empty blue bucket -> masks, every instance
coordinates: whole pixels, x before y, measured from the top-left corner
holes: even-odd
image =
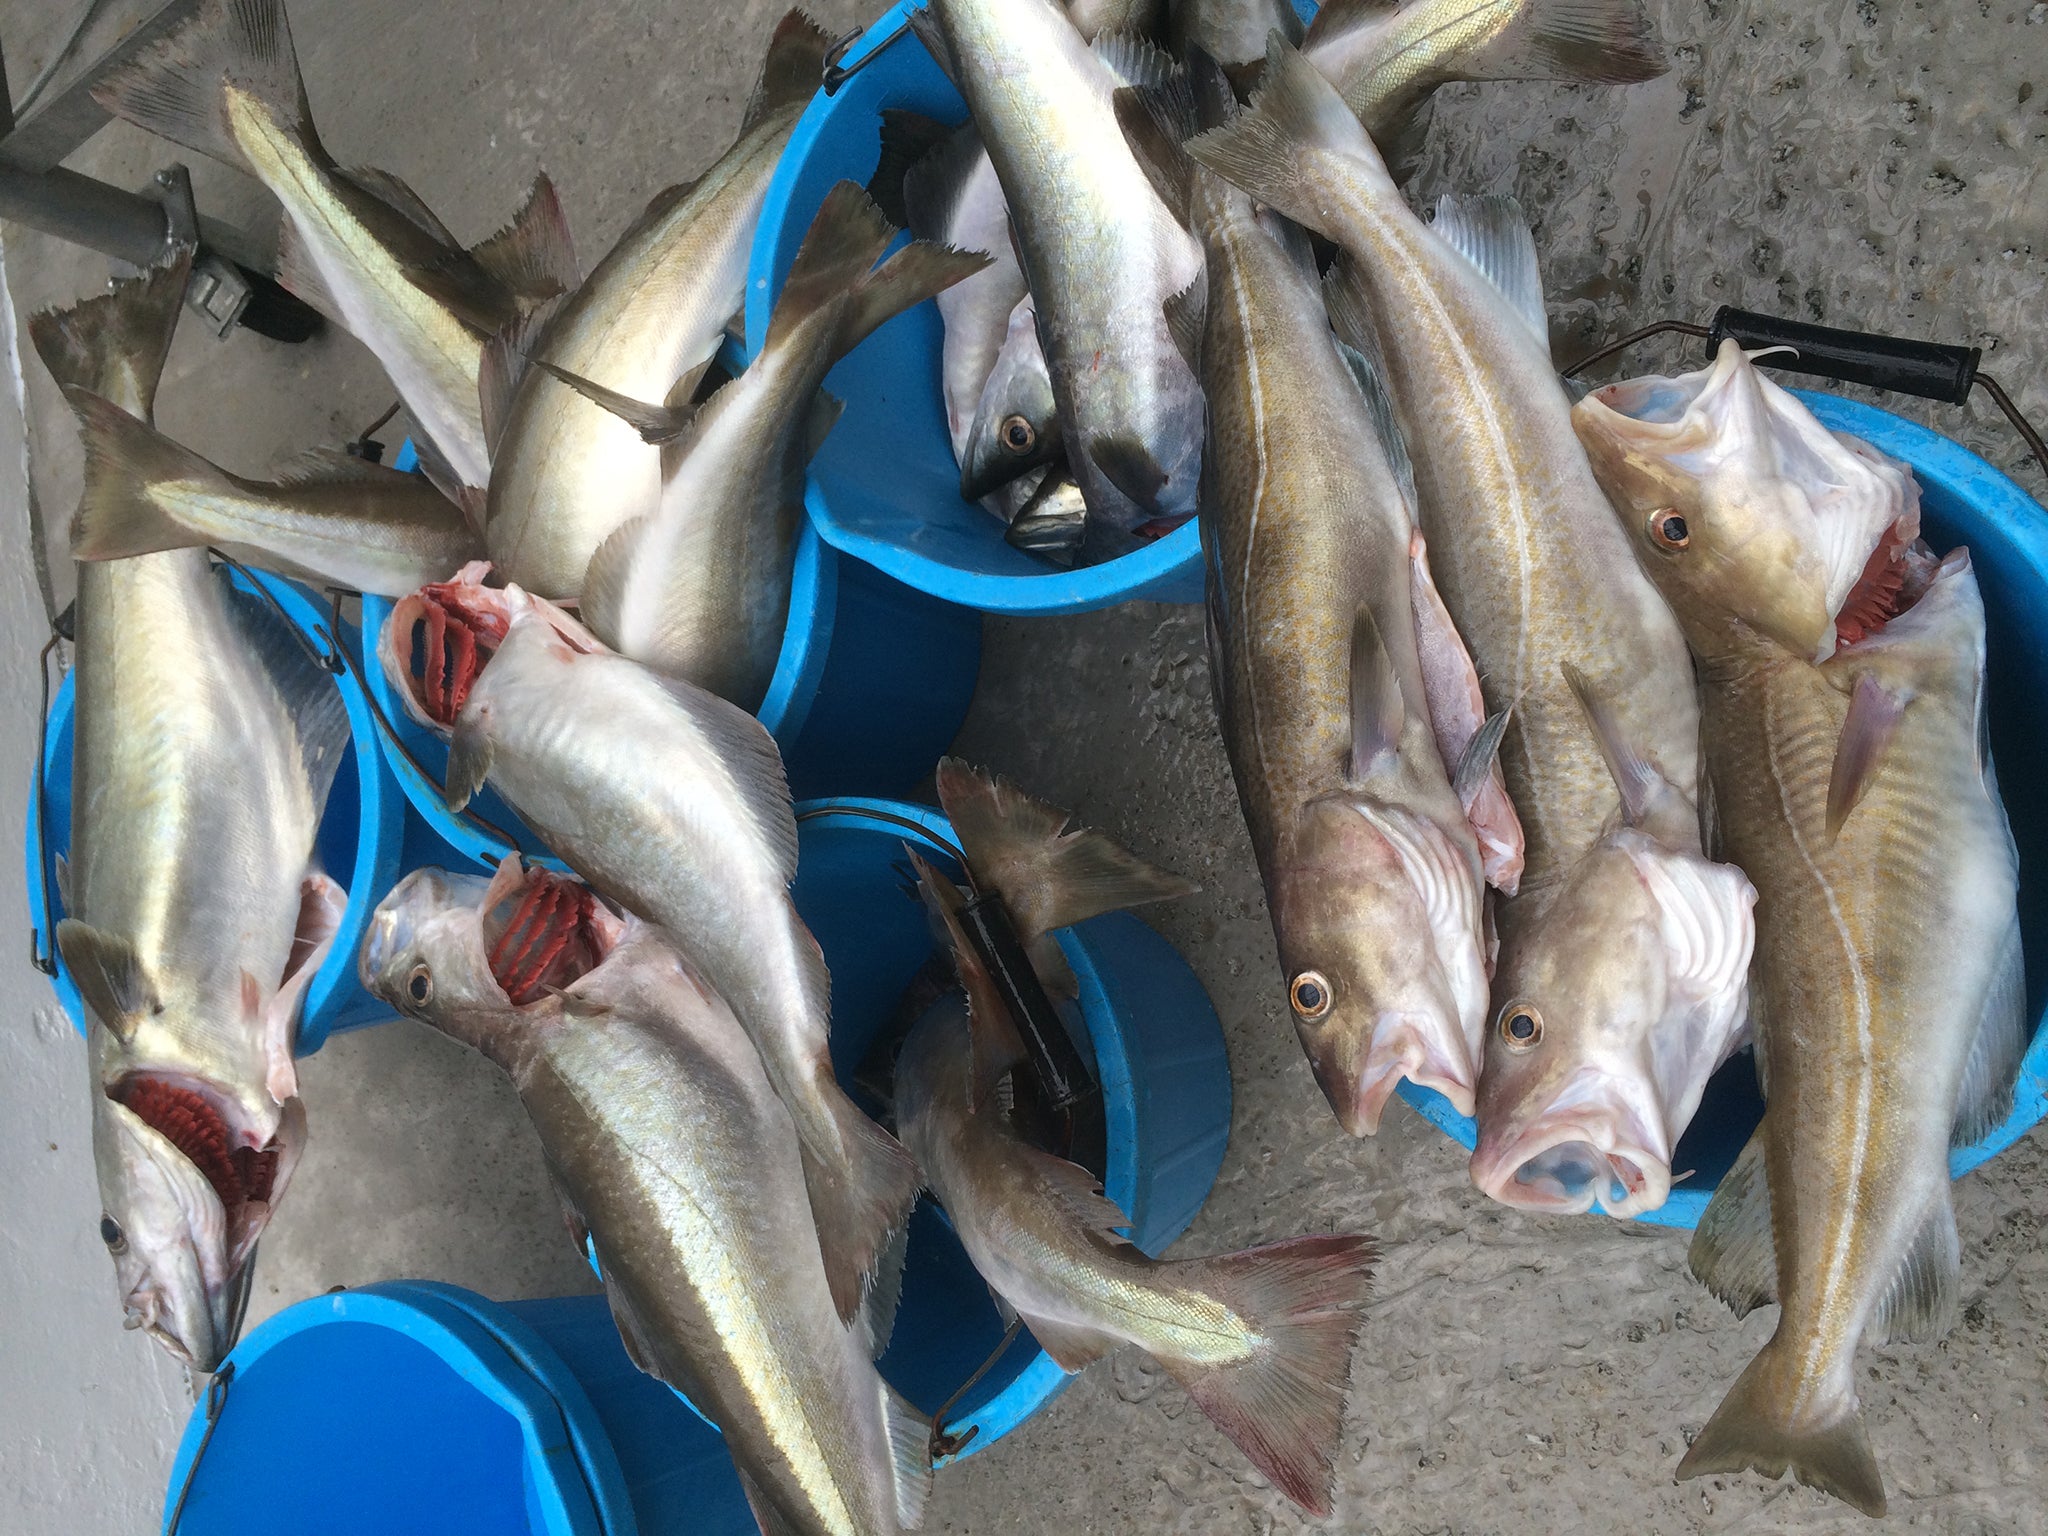
[[[1994,758],[2005,764],[2034,764],[2048,746],[2048,512],[2008,477],[1949,439],[1883,410],[1827,393],[1794,391],[1824,425],[1859,437],[1911,467],[1922,491],[1923,534],[1938,552],[1968,545],[1987,613],[1988,711]],[[2048,1113],[2048,1019],[2043,1016],[2043,966],[2048,963],[2048,801],[2024,790],[2027,780],[2007,769],[2005,802],[2020,857],[2019,911],[2028,976],[2029,1014],[2036,1022],[2007,1119],[1978,1141],[1950,1152],[1951,1176],[1959,1177],[2010,1145]],[[1694,1120],[1673,1151],[1673,1175],[1693,1170],[1662,1207],[1637,1219],[1690,1230],[1763,1114],[1752,1054],[1745,1050],[1723,1066],[1710,1082]],[[1476,1126],[1438,1094],[1403,1081],[1398,1092],[1418,1111],[1468,1150],[1476,1145]]]
[[[982,508],[959,498],[959,473],[946,430],[940,385],[941,318],[928,302],[888,322],[833,370],[826,387],[845,402],[845,413],[813,461],[806,497],[813,521],[826,542],[913,588],[973,609],[1026,614],[1081,612],[1136,599],[1196,603],[1204,596],[1198,530],[1192,522],[1148,547],[1100,565],[1063,571],[1004,543],[1002,525]],[[917,40],[896,35],[923,0],[906,0],[886,13],[847,53],[846,67],[876,54],[832,95],[819,94],[800,118],[766,194],[751,258],[746,306],[748,356],[763,344],[776,295],[825,193],[843,178],[866,184],[877,167],[882,109],[903,108],[952,124],[966,120],[966,104]]]
[[[925,778],[963,723],[979,672],[981,619],[974,611],[917,592],[861,563],[844,559],[806,523],[801,527],[785,641],[758,716],[778,742],[794,794],[898,793]],[[466,864],[491,868],[512,845],[550,867],[561,867],[504,801],[487,788],[472,801],[473,814],[449,812],[442,791],[447,755],[445,743],[411,717],[384,675],[375,650],[394,605],[384,598],[362,598],[367,684],[390,729],[379,736],[389,770],[414,810]],[[409,470],[417,461],[408,441],[394,465]],[[421,862],[446,863],[446,854]]]
[[[424,1530],[456,1536],[640,1531],[645,1536],[743,1536],[756,1530],[718,1436],[683,1400],[630,1366],[599,1296],[496,1304],[448,1286],[398,1282],[308,1300],[269,1320],[234,1351],[235,1379],[183,1516],[187,1536],[264,1528],[316,1534]],[[1202,987],[1176,952],[1135,916],[1110,913],[1059,936],[1081,986],[1079,1012],[1102,1086],[1107,1134],[1106,1192],[1132,1216],[1135,1242],[1156,1253],[1188,1226],[1208,1195],[1228,1140],[1231,1085],[1220,1025]],[[833,977],[833,1057],[847,1083],[934,950],[924,908],[907,887],[906,841],[958,874],[949,824],[938,812],[901,802],[837,798],[799,806],[800,862],[793,898],[822,947]],[[992,1361],[1006,1326],[943,1216],[928,1200],[913,1214],[898,1322],[881,1371],[927,1414],[959,1394],[944,1423],[969,1455],[999,1439],[1052,1398],[1069,1378],[1022,1332]],[[205,1430],[203,1405],[188,1424],[170,1483],[173,1502]]]
[[[397,877],[408,840],[404,803],[383,767],[375,718],[363,689],[345,666],[334,678],[348,710],[352,746],[337,771],[316,840],[319,864],[348,889],[348,907],[332,950],[308,989],[296,1047],[301,1055],[317,1050],[331,1032],[388,1019],[390,1011],[362,990],[357,976],[356,953],[372,910]],[[70,850],[74,678],[64,678],[47,718],[42,756],[32,780],[24,851],[29,908],[37,946],[57,966],[52,981],[61,1004],[82,1035],[86,1027],[83,1003],[52,942],[56,924],[65,914],[55,875],[56,861]],[[334,645],[353,646],[357,636],[345,623],[334,636],[332,616],[301,588],[280,578],[259,574],[253,577],[318,653],[335,656]],[[229,577],[239,589],[249,590],[248,578],[236,571]]]

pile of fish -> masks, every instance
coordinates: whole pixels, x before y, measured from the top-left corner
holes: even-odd
[[[912,27],[961,89],[966,124],[887,120],[876,181],[824,196],[745,371],[717,380],[766,186],[828,52],[801,13],[778,23],[738,139],[698,181],[662,193],[585,277],[545,177],[504,232],[466,248],[396,176],[336,165],[312,126],[280,0],[211,0],[97,87],[115,114],[250,172],[284,205],[280,280],[371,348],[410,412],[424,475],[319,453],[274,483],[233,476],[156,433],[149,419],[191,252],[30,329],[83,434],[72,839],[57,939],[88,1010],[101,1221],[130,1322],[203,1371],[234,1344],[255,1246],[305,1143],[292,1051],[299,1007],[345,907],[314,840],[348,727],[333,680],[276,611],[210,563],[209,548],[283,575],[398,600],[376,658],[408,712],[447,741],[449,806],[492,788],[574,873],[413,871],[378,907],[358,961],[375,995],[477,1049],[512,1075],[635,1362],[700,1403],[721,1426],[764,1532],[890,1532],[917,1524],[931,1471],[932,1426],[881,1379],[912,1204],[929,1189],[999,1302],[1069,1371],[1127,1343],[1148,1351],[1276,1488],[1326,1514],[1373,1244],[1319,1235],[1207,1259],[1154,1260],[1041,1113],[1019,1000],[961,916],[968,896],[1003,913],[1054,1016],[1072,999],[1055,929],[1190,888],[1016,789],[949,759],[935,782],[964,854],[954,873],[910,856],[947,982],[912,995],[876,1120],[834,1078],[826,960],[791,899],[799,837],[777,745],[755,718],[783,635],[806,465],[841,408],[821,387],[835,363],[892,316],[933,297],[945,326],[938,378],[965,496],[1055,563],[1109,559],[1197,518],[1221,728],[1272,916],[1289,1016],[1338,1122],[1371,1135],[1403,1082],[1477,1120],[1471,1178],[1489,1197],[1537,1212],[1654,1211],[1711,1074],[1751,1045],[1768,1107],[1694,1238],[1694,1272],[1738,1312],[1777,1301],[1780,1328],[1688,1451],[1679,1473],[1785,1469],[1875,1514],[1885,1503],[1853,1387],[1859,1340],[1940,1336],[1959,1284],[1946,1151],[2003,1116],[2025,1037],[2014,853],[1986,744],[1984,618],[1967,551],[1928,550],[1909,471],[1819,423],[1730,342],[1703,372],[1570,394],[1553,366],[1533,238],[1512,199],[1447,195],[1424,220],[1401,194],[1436,85],[1456,79],[1644,80],[1663,65],[1634,0],[1335,0],[1305,29],[1273,0],[933,0]]]

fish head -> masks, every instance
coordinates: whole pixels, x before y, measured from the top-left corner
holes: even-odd
[[[507,856],[492,879],[428,868],[415,871],[394,887],[372,915],[358,964],[364,989],[403,1014],[422,1020],[489,1053],[506,1018],[572,985],[616,948],[624,925],[579,882],[539,867],[523,868],[517,854]]]
[[[1696,1109],[1709,1075],[1740,1044],[1747,1022],[1747,972],[1753,945],[1754,890],[1737,869],[1665,847],[1636,829],[1621,827],[1588,853],[1536,921],[1504,948],[1477,1096],[1478,1139],[1470,1167],[1475,1185],[1502,1204],[1549,1212],[1584,1212],[1598,1205],[1618,1218],[1657,1209],[1669,1195],[1672,1148]]]
[[[977,501],[1037,467],[1054,462],[1065,453],[1062,432],[1046,360],[1038,338],[1034,312],[1027,297],[1013,312],[1007,336],[980,396],[961,456],[961,493],[963,500]]]
[[[180,1074],[139,1071],[126,1074],[93,1096],[93,1143],[101,1206],[98,1230],[113,1262],[127,1327],[143,1330],[182,1363],[201,1371],[214,1371],[237,1340],[255,1246],[304,1146],[304,1109],[293,1097],[268,1126],[251,1120],[231,1093],[204,1080]]]
[[[1273,913],[1291,1017],[1319,1085],[1344,1128],[1353,1135],[1374,1135],[1386,1104],[1403,1078],[1439,1091],[1463,1112],[1470,1112],[1476,1076],[1477,1034],[1484,1021],[1487,988],[1476,853],[1456,846],[1430,819],[1359,796],[1328,796],[1306,806],[1291,854],[1275,871]]]
[[[1731,631],[1750,630],[1801,656],[1824,661],[1836,648],[1836,626],[1860,584],[1881,574],[1918,533],[1918,505],[1909,473],[1862,443],[1826,430],[1798,399],[1769,381],[1736,342],[1727,340],[1709,368],[1675,378],[1647,377],[1596,389],[1573,408],[1574,427],[1650,578],[1668,600],[1697,650],[1711,658]]]

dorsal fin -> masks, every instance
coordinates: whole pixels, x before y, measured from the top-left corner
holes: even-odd
[[[821,86],[830,40],[820,27],[800,9],[792,9],[784,15],[772,33],[761,71],[743,117],[741,134],[748,132],[774,111],[806,104]]]
[[[1399,0],[1323,0],[1308,25],[1300,46],[1304,52],[1313,53],[1319,45],[1349,32],[1362,25],[1373,25],[1383,22],[1398,8]]]
[[[1163,310],[1169,334],[1182,358],[1199,379],[1206,317],[1206,283],[1198,279],[1179,292],[1169,296],[1164,302]]]
[[[965,897],[951,881],[939,873],[919,851],[905,845],[927,908],[946,936],[960,983],[967,996],[969,1033],[969,1072],[971,1103],[978,1110],[998,1104],[1002,1084],[1012,1070],[1025,1061],[1026,1054],[1013,1018],[985,965],[967,937],[960,915]]]
[[[1549,332],[1539,265],[1532,236],[1519,202],[1511,196],[1446,194],[1438,199],[1431,229],[1478,270],[1524,320],[1548,356]]]
[[[480,268],[503,284],[525,308],[576,290],[581,280],[566,217],[552,183],[545,173],[538,173],[517,213],[506,226],[473,248],[471,254]]]
[[[404,473],[337,449],[316,446],[294,455],[279,466],[274,478],[277,484],[285,486],[350,482],[368,484],[388,484],[405,478]]]
[[[890,223],[909,228],[920,238],[944,240],[947,220],[964,182],[980,154],[979,139],[971,126],[956,128],[920,112],[899,108],[881,109],[880,151],[876,167],[865,188]],[[922,217],[912,220],[913,186]]]
[[[1694,1276],[1739,1317],[1777,1300],[1777,1274],[1763,1131],[1759,1126],[1721,1180],[1699,1221],[1687,1259]]]
[[[517,391],[550,323],[566,297],[559,295],[522,309],[486,342],[479,370],[479,409],[487,450],[495,456]]]
[[[1140,33],[1099,34],[1090,45],[1096,56],[1122,86],[1157,86],[1165,83],[1177,71],[1172,57]]]
[[[1173,69],[1159,84],[1122,86],[1113,95],[1113,108],[1127,144],[1162,202],[1177,218],[1186,219],[1190,205],[1196,165],[1181,146],[1197,131],[1195,95],[1187,72]]]

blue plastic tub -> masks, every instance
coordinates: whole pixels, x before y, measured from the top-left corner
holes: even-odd
[[[384,769],[375,719],[363,690],[345,668],[335,678],[349,715],[352,747],[339,766],[318,832],[317,849],[321,866],[348,889],[348,907],[332,950],[308,989],[297,1038],[297,1054],[315,1052],[333,1031],[384,1021],[390,1011],[364,993],[357,978],[356,955],[371,911],[397,877],[405,854],[425,852],[415,839],[410,846],[403,799]],[[58,967],[52,982],[61,1004],[82,1035],[86,1027],[83,1003],[51,940],[57,920],[65,915],[55,875],[56,860],[70,850],[74,678],[64,678],[47,720],[43,756],[31,783],[24,851],[29,907],[39,949],[46,944]],[[330,612],[291,582],[261,574],[256,578],[277,601],[289,620],[324,654],[334,641],[353,647],[357,636],[348,627],[330,640]],[[245,591],[249,583],[237,572],[230,578]],[[38,864],[38,817],[44,837]]]
[[[1824,392],[1794,391],[1829,429],[1855,434],[1912,468],[1922,490],[1923,533],[1937,552],[1968,545],[1987,609],[1988,707],[1994,757],[2007,766],[2003,795],[2020,856],[2019,908],[2028,976],[2028,1007],[2035,1026],[2007,1120],[1981,1139],[1950,1154],[1951,1177],[1959,1177],[2010,1145],[2048,1113],[2048,1019],[2043,1015],[2044,966],[2048,966],[2048,802],[2034,792],[2023,770],[2048,751],[2048,511],[2005,475],[1954,442],[1886,411]],[[1746,1050],[1724,1065],[1710,1082],[1695,1119],[1674,1151],[1673,1174],[1693,1171],[1661,1208],[1637,1219],[1690,1230],[1762,1115],[1753,1058]],[[1438,1094],[1403,1081],[1398,1091],[1417,1111],[1469,1150],[1476,1145],[1476,1126]]]
[[[629,1364],[600,1296],[496,1304],[449,1286],[397,1282],[303,1301],[255,1330],[234,1352],[235,1382],[183,1516],[189,1536],[277,1529],[316,1536],[410,1530],[457,1536],[576,1533],[743,1536],[756,1530],[719,1437],[686,1402]],[[1136,917],[1111,913],[1060,934],[1080,984],[1080,1014],[1103,1089],[1107,1135],[1106,1191],[1132,1215],[1134,1240],[1157,1253],[1193,1220],[1213,1183],[1227,1141],[1231,1090],[1220,1025],[1203,990],[1178,954]],[[832,967],[834,1065],[847,1081],[933,950],[923,907],[907,889],[906,841],[957,873],[947,821],[935,811],[901,802],[839,799],[799,807],[801,852],[795,899]],[[913,1216],[900,1314],[882,1372],[927,1413],[936,1411],[999,1346],[1006,1327],[944,1218],[927,1200]],[[1052,1398],[1069,1379],[1024,1333],[953,1407],[945,1424],[971,1454],[999,1439]],[[168,1512],[203,1435],[203,1405],[189,1422],[171,1477]]]
[[[758,715],[780,746],[793,793],[802,798],[832,793],[893,794],[910,788],[928,775],[965,718],[979,671],[981,631],[977,612],[920,593],[833,550],[806,522],[800,530],[788,623],[778,663]],[[378,736],[391,774],[413,809],[464,865],[493,868],[511,843],[549,867],[561,868],[503,800],[487,788],[471,802],[476,815],[450,813],[441,792],[447,755],[445,743],[411,717],[383,674],[376,645],[394,605],[386,599],[363,597],[366,680],[393,734]],[[394,465],[409,470],[417,460],[408,441]],[[445,852],[423,862],[448,863]]]
[[[940,386],[941,320],[935,305],[926,303],[892,320],[837,366],[826,385],[847,407],[812,464],[806,501],[824,541],[923,593],[984,611],[1037,614],[1087,611],[1137,599],[1196,603],[1204,595],[1198,529],[1191,522],[1154,545],[1102,565],[1062,572],[1004,542],[998,520],[958,495],[959,472],[946,431]],[[966,105],[920,43],[906,34],[830,96],[818,95],[798,122],[766,195],[751,259],[746,307],[748,356],[763,344],[776,293],[826,192],[842,178],[866,184],[877,167],[881,110],[906,108],[949,123],[965,121]],[[918,5],[905,0],[878,20],[848,53],[849,65],[888,42]]]

